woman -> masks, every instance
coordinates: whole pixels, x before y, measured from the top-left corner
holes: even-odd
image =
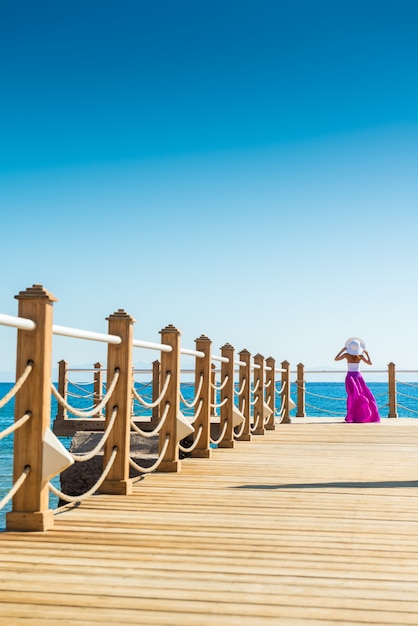
[[[349,338],[343,347],[335,357],[336,361],[347,359],[347,369],[348,369],[345,381],[347,396],[347,415],[344,421],[352,423],[379,422],[380,419],[375,398],[366,384],[359,370],[361,360],[368,365],[372,365],[370,357],[367,351],[363,340],[356,337]]]

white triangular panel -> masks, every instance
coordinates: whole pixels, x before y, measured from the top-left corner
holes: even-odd
[[[186,417],[179,411],[177,414],[177,440],[180,441],[190,435],[194,432],[194,427],[190,423]]]
[[[239,409],[235,406],[233,408],[233,427],[240,426],[242,425],[245,420],[245,417]]]
[[[53,477],[74,463],[74,460],[70,454],[51,430],[47,428],[44,435],[43,444],[42,480],[46,481]]]
[[[273,411],[264,401],[263,406],[263,418],[266,419],[273,413]]]

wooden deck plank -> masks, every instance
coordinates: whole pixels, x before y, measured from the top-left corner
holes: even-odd
[[[248,442],[238,442],[235,449],[215,449],[212,459],[184,459],[181,474],[152,474],[137,482],[130,497],[98,495],[80,506],[56,516],[55,529],[46,533],[0,533],[0,624],[149,624],[198,626],[331,625],[389,624],[394,625],[418,624],[418,420],[384,420],[381,424],[349,425],[337,420],[295,420]]]

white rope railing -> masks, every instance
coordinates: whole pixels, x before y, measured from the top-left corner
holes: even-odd
[[[83,392],[83,397],[86,395],[94,395],[94,391],[90,391],[90,389],[85,388],[94,385],[94,381],[82,383],[80,382],[67,381],[73,387]],[[91,370],[94,371],[96,370]]]
[[[94,398],[96,394],[93,392],[84,394],[76,393],[67,390],[66,397],[68,397],[85,400],[89,399]],[[89,409],[91,408],[93,407],[89,407]]]
[[[161,402],[166,394],[171,378],[171,373],[167,371],[166,379],[162,390],[160,394],[156,400],[152,402],[148,402],[143,399],[137,392],[134,385],[132,387],[133,395],[141,404],[147,408],[153,408],[158,406]]]
[[[280,410],[277,413],[276,411],[275,417],[278,416],[283,418],[285,406],[285,399],[283,396],[281,400]]]
[[[152,466],[148,467],[144,467],[139,465],[131,458],[129,460],[129,465],[136,470],[141,473],[147,474],[153,472],[161,463],[164,457],[168,447],[170,439],[170,437],[167,433],[164,443],[163,447],[156,461]]]
[[[340,413],[322,408],[306,403],[306,407],[308,407],[317,411],[329,414],[336,416],[345,416],[345,413]]]
[[[100,412],[104,408],[112,394],[114,390],[118,380],[120,373],[119,368],[116,368],[114,374],[113,380],[101,402],[97,405],[91,410],[81,410],[77,409],[69,404],[65,399],[58,391],[52,383],[51,388],[53,394],[61,406],[65,408],[74,415],[78,417],[85,418],[90,417]]]
[[[239,390],[236,390],[234,386],[234,392],[236,396],[241,396],[246,386],[247,381],[246,378],[243,378],[242,384]]]
[[[243,433],[246,425],[246,421],[245,419],[242,423],[238,432],[236,431],[237,425],[233,430],[233,435],[235,439],[239,439]],[[244,408],[245,404],[245,402],[243,405]]]
[[[158,434],[162,428],[166,420],[169,410],[171,404],[167,403],[163,414],[156,428],[152,431],[145,431],[141,429],[137,426],[133,420],[131,420],[131,426],[132,430],[146,438],[150,438],[153,436]]]
[[[29,361],[25,369],[19,379],[4,397],[0,401],[0,409],[4,407],[16,394],[20,390],[24,383],[27,379],[33,368],[33,361]]]
[[[215,445],[218,445],[223,439],[226,433],[227,428],[228,424],[228,420],[226,420],[224,424],[223,430],[222,430],[221,434],[217,440],[216,438],[216,440],[211,437],[210,438],[210,442]]]
[[[282,398],[281,406],[279,411],[275,411],[274,418],[277,423],[281,423],[283,421],[284,417],[284,411],[285,405],[284,398]]]
[[[387,396],[389,395],[389,391],[385,391],[385,392],[378,393],[374,392],[373,394],[375,397],[376,398],[380,397]]]
[[[69,396],[77,398],[82,399],[92,398],[96,396],[96,391],[88,389],[80,383],[76,383],[71,381],[67,381],[71,388],[78,390],[83,393],[76,393],[73,391],[68,389],[65,396]],[[90,386],[95,383],[91,382],[84,384]]]
[[[29,420],[32,414],[29,410],[20,418],[10,426],[2,431],[1,433],[0,431],[0,440],[6,437],[20,428],[25,423]]]
[[[283,381],[282,385],[281,385],[280,389],[278,389],[276,388],[275,392],[277,395],[282,394],[282,393],[284,390],[286,385],[286,381]]]
[[[192,419],[187,418],[191,425],[192,424],[193,426],[194,423],[198,418],[202,409],[204,402],[202,398],[201,398],[198,406],[192,418]]]
[[[85,500],[94,494],[99,488],[106,478],[112,467],[118,452],[117,447],[115,446],[110,457],[106,466],[102,474],[96,483],[89,490],[82,494],[77,496],[72,496],[65,494],[61,491],[56,488],[49,480],[48,484],[49,490],[56,496],[62,500],[66,502],[81,502]]]
[[[285,379],[282,384],[280,389],[276,389],[276,395],[282,395],[287,385],[287,381]]]
[[[89,460],[95,456],[103,447],[113,427],[117,415],[118,409],[117,405],[113,409],[111,417],[107,426],[100,440],[96,446],[90,451],[86,453],[82,454],[78,454],[70,453],[75,462],[83,462]]]
[[[413,396],[408,394],[406,394],[397,390],[397,397],[402,396],[400,397],[411,399],[417,401],[418,401],[418,397],[417,396]]]
[[[6,494],[0,502],[0,510],[5,507],[8,503],[14,496],[18,491],[22,485],[25,481],[30,472],[30,466],[25,466],[24,470],[20,476],[13,485],[9,492]]]
[[[399,384],[415,388],[417,389],[418,388],[418,384],[414,383],[410,383],[396,379],[396,383]]]
[[[264,423],[264,420],[262,415],[259,414],[253,424],[254,425],[250,425],[250,429],[251,433],[254,433],[259,427],[260,420],[263,426]]]
[[[132,392],[133,396],[133,409],[134,413],[137,417],[141,417],[145,414],[140,412],[143,406],[141,402],[139,402],[140,406],[138,407],[138,403],[134,391]],[[145,388],[141,388],[141,393],[140,395],[142,400],[146,402],[152,403],[153,402],[152,397],[152,390],[148,390],[145,394],[143,393],[144,389]],[[135,387],[134,388],[136,391]]]
[[[253,389],[252,392],[255,393],[257,392],[261,382],[261,379],[258,379],[256,384]]]
[[[270,414],[267,417],[263,418],[264,425],[267,425],[273,412],[273,409]],[[266,403],[269,407],[270,409],[271,396],[268,396],[267,400],[266,398]]]
[[[222,390],[225,386],[227,383],[229,379],[229,376],[225,376],[225,378],[223,382],[218,384],[210,382],[212,389],[218,390]]]
[[[189,408],[193,408],[197,403],[199,399],[203,384],[204,378],[203,374],[201,374],[197,391],[196,392],[192,401],[190,402],[185,399],[183,394],[180,389],[180,397],[181,401],[185,404],[185,406]]]
[[[182,452],[187,453],[192,452],[197,446],[200,440],[201,436],[203,432],[203,427],[204,426],[200,425],[196,434],[196,437],[193,443],[193,444],[188,447],[183,446],[180,442],[179,444],[179,448]]]
[[[257,395],[252,399],[254,400],[250,400],[250,405],[253,406],[255,405],[259,398],[259,395]]]
[[[399,403],[397,404],[398,408],[401,408],[405,410],[414,414],[418,414],[418,411],[405,406]]]
[[[228,400],[228,397],[226,397],[222,402],[218,403],[210,403],[210,407],[213,408],[219,408],[226,404]]]
[[[303,374],[331,374],[329,375],[338,374],[342,374],[346,375],[348,370],[340,369],[329,369],[313,370],[305,369]],[[387,374],[389,370],[385,369],[376,369],[372,368],[367,370],[368,375],[377,373],[382,374]],[[396,369],[397,373],[418,372],[418,370],[397,370]],[[294,369],[289,373],[294,374],[298,374]],[[288,371],[286,370],[278,370],[281,371]]]
[[[140,393],[138,391],[135,386],[136,383],[134,379],[133,384],[133,388],[134,390],[133,392],[134,398],[133,402],[135,407],[135,402],[136,400],[134,391],[135,391],[137,391],[138,395],[140,395],[142,400],[146,402],[152,402],[152,395],[153,381],[151,380],[146,383],[140,383],[141,386]],[[140,406],[139,409],[140,411]]]
[[[150,388],[149,390],[150,394],[152,391],[151,387],[152,389],[153,381],[151,380],[145,383],[140,383],[141,385],[141,391],[143,391],[148,388]],[[146,373],[149,373],[148,369],[147,371],[146,369]],[[135,370],[134,373],[136,373]]]
[[[325,395],[318,394],[309,391],[305,388],[304,390],[306,395],[308,395],[324,399],[335,401],[340,401],[345,399],[346,398],[342,396],[340,397],[333,397]],[[300,389],[301,387],[297,385]]]

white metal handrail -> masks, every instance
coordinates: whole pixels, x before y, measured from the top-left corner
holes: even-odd
[[[135,347],[151,349],[157,350],[163,352],[172,352],[172,346],[167,344],[155,343],[142,340],[133,340],[133,346]],[[185,348],[180,348],[180,353],[185,355],[194,356],[199,358],[203,358],[205,356],[204,352]]]
[[[211,356],[212,360],[225,363],[229,363],[229,359],[226,357],[214,355]]]
[[[73,328],[64,326],[57,325],[53,325],[52,330],[53,334],[57,335],[90,340],[104,342],[111,344],[117,345],[123,342],[119,336]]]
[[[86,372],[90,373],[99,372],[107,372],[107,368],[96,368],[92,367],[90,368],[67,368],[67,372]]]
[[[114,344],[120,344],[123,340],[116,335],[112,335],[79,329],[58,325],[53,325],[52,330],[53,334],[58,335],[98,341]],[[15,316],[0,314],[0,324],[24,330],[34,330],[36,327],[36,323],[32,320]]]
[[[0,323],[1,325],[13,327],[18,329],[27,330],[34,330],[36,327],[36,323],[29,319],[4,314],[0,314]]]
[[[165,344],[150,342],[142,340],[135,340],[134,338],[133,343],[133,347],[144,348],[161,351],[162,352],[172,352],[172,346]]]
[[[184,348],[180,348],[180,353],[186,355],[194,356],[198,358],[202,358],[206,355],[205,354],[204,352],[191,349]]]

